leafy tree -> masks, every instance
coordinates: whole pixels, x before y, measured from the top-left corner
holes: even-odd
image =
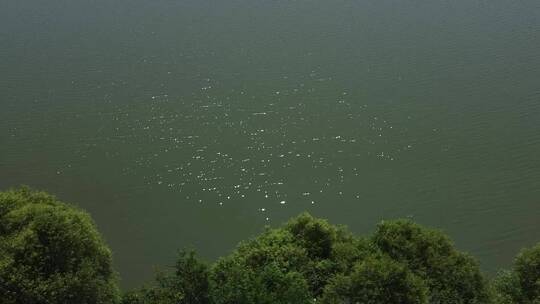
[[[333,246],[336,242],[351,241],[353,237],[342,228],[331,225],[326,220],[314,218],[306,212],[297,217],[292,219],[285,225],[284,230],[289,232],[293,237],[293,242],[304,249],[310,258],[319,260],[330,258]]]
[[[214,304],[283,304],[296,303],[301,304],[310,302],[310,296],[307,283],[300,273],[293,271],[285,271],[275,264],[271,263],[263,266],[255,270],[247,268],[240,262],[230,259],[223,259],[217,263],[212,274],[212,299]]]
[[[349,272],[356,261],[365,257],[372,253],[372,247],[366,239],[356,238],[344,227],[331,225],[326,220],[315,218],[306,212],[289,221],[282,229],[282,230],[291,234],[292,238],[292,243],[300,248],[306,253],[308,260],[297,269],[305,276],[309,283],[310,289],[314,297],[318,297],[322,294],[324,287],[333,275],[339,273]]]
[[[11,304],[71,303],[86,304],[115,303],[118,299],[118,292],[115,274],[112,268],[111,252],[102,239],[89,215],[73,206],[62,203],[54,197],[43,192],[33,191],[27,188],[0,192],[0,291],[2,303]]]
[[[215,304],[246,304],[251,303],[255,304],[274,303],[308,303],[310,299],[309,287],[305,279],[299,270],[310,261],[305,250],[294,244],[293,236],[285,230],[268,230],[254,240],[240,244],[236,251],[230,255],[217,261],[212,269],[210,278],[212,299]]]
[[[122,300],[122,304],[171,304],[186,303],[183,292],[179,289],[173,276],[163,273],[158,273],[155,280],[156,281],[154,285],[149,287],[147,286],[141,288],[137,290],[131,291],[123,295]]]
[[[240,244],[235,252],[217,262],[212,271],[211,280],[212,299],[217,303],[306,303],[321,296],[328,280],[337,274],[350,272],[355,262],[370,254],[373,246],[365,239],[356,238],[344,228],[331,225],[325,220],[315,218],[308,214],[304,213],[292,219],[281,228],[267,230],[255,239]]]
[[[338,275],[333,278],[326,287],[322,302],[326,304],[358,303],[371,304],[392,304],[396,303],[407,304],[418,304],[427,303],[427,288],[424,282],[405,266],[384,256],[378,257],[374,255],[356,264],[353,271],[350,275]]]
[[[122,304],[209,304],[209,283],[208,279],[209,271],[207,264],[201,261],[193,250],[189,251],[183,250],[179,252],[175,267],[175,271],[171,274],[165,273],[158,273],[155,284],[149,287],[145,287],[138,290],[126,293],[123,297]]]
[[[326,304],[351,303],[382,304],[389,303],[476,304],[492,302],[499,304],[540,304],[540,244],[524,250],[517,256],[512,271],[502,272],[488,287],[481,274],[477,262],[467,254],[457,251],[448,237],[439,231],[422,227],[408,220],[382,222],[371,238],[355,237],[343,227],[333,225],[304,213],[276,229],[267,229],[258,237],[242,243],[230,254],[209,265],[201,261],[193,251],[180,251],[173,272],[158,273],[154,284],[125,294],[120,301],[125,304],[297,304],[321,302]],[[45,193],[23,188],[0,193],[0,303],[5,304],[103,304],[116,303],[120,300],[115,276],[111,264],[111,253],[101,238],[89,216],[75,207],[59,202],[56,198]]]
[[[540,243],[531,248],[522,250],[522,252],[518,255],[514,264],[514,270],[517,276],[522,292],[525,301],[535,302],[540,302]]]
[[[506,271],[499,274],[493,283],[496,294],[496,303],[505,304],[509,303],[532,304],[536,304],[540,303],[540,243],[533,247],[522,250],[515,259],[512,271]]]
[[[429,291],[430,303],[485,303],[489,301],[489,295],[487,285],[479,269],[477,262],[470,256],[456,250],[448,237],[440,231],[425,228],[409,220],[386,221],[379,224],[372,239],[375,245],[384,253],[394,260],[405,264],[418,276],[426,281]]]
[[[180,251],[176,264],[175,275],[175,285],[181,290],[184,295],[184,303],[195,304],[205,304],[209,303],[208,293],[209,295],[209,270],[207,264],[203,262],[198,258],[193,250],[189,251]]]
[[[499,304],[505,304],[524,303],[523,298],[522,291],[517,277],[514,272],[510,271],[501,271],[495,278],[491,283],[491,291],[494,303]]]

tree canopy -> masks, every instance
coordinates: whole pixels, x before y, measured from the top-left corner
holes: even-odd
[[[394,221],[386,221],[379,224],[375,233],[372,238],[375,246],[392,259],[405,265],[418,276],[424,280],[429,290],[429,298],[431,303],[486,303],[489,299],[487,284],[480,271],[477,261],[467,254],[458,251],[448,237],[440,231],[423,227],[409,220],[398,220]]]
[[[66,303],[90,304],[115,303],[119,297],[115,274],[112,267],[111,252],[102,239],[89,215],[73,206],[61,202],[51,195],[24,188],[0,193],[0,292],[3,304]]]
[[[371,303],[376,304],[405,303],[489,303],[488,285],[479,269],[477,262],[471,257],[457,250],[447,236],[441,232],[423,227],[407,220],[381,222],[372,238],[355,237],[343,227],[331,225],[326,220],[315,218],[306,213],[292,219],[281,227],[272,229],[268,228],[261,235],[242,243],[230,254],[217,260],[208,270],[208,302],[216,304],[325,303],[329,304],[346,303]],[[179,289],[186,295],[193,287],[185,281]],[[184,300],[170,303],[190,303]]]
[[[88,214],[45,193],[22,188],[0,193],[0,299],[2,304],[117,304],[304,304],[312,303],[335,304],[353,303],[374,304],[479,304],[484,303],[507,304],[540,304],[540,244],[522,251],[516,257],[512,269],[502,272],[490,282],[482,275],[477,261],[469,255],[456,249],[449,237],[441,231],[424,227],[409,220],[382,221],[370,237],[355,236],[344,227],[332,225],[325,220],[303,213],[277,228],[266,228],[260,235],[240,243],[231,253],[210,264],[199,258],[193,250],[181,250],[172,270],[159,273],[151,284],[126,293],[120,298],[112,265],[111,254]]]
[[[370,256],[360,262],[355,264],[352,272],[348,275],[339,274],[334,277],[325,288],[323,296],[323,303],[333,304],[350,303],[383,304],[384,303],[419,304],[428,303],[427,299],[428,290],[425,283],[409,269],[404,265],[385,256]]]
[[[502,271],[493,283],[495,291],[496,302],[502,304],[520,303],[521,304],[540,304],[540,243],[530,248],[523,249],[517,256],[514,261],[513,268],[509,271]]]

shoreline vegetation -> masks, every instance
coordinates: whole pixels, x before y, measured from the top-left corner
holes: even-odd
[[[117,285],[118,277],[112,266],[112,253],[103,240],[89,214],[76,207],[62,202],[50,194],[24,187],[0,192],[0,303],[5,304],[109,304],[229,304],[376,303],[449,303],[540,304],[540,243],[531,248],[523,249],[516,257],[511,270],[503,270],[491,281],[481,273],[477,260],[468,254],[457,250],[450,238],[441,231],[421,226],[410,220],[398,219],[379,223],[374,233],[367,236],[355,236],[343,226],[332,225],[325,220],[303,213],[277,228],[266,228],[260,235],[240,243],[231,253],[210,263],[201,260],[193,250],[182,250],[178,254],[175,266],[170,271],[158,273],[153,281],[138,289],[122,293]]]

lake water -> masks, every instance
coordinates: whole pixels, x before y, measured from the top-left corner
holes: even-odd
[[[134,287],[151,278],[155,266],[172,265],[177,248],[195,246],[208,260],[227,253],[241,240],[256,235],[266,225],[276,225],[305,210],[362,234],[370,233],[381,219],[410,217],[423,224],[441,228],[452,236],[459,248],[475,254],[488,274],[507,266],[520,248],[540,241],[540,0],[383,0],[211,1],[179,0],[0,1],[0,190],[23,183],[50,192],[89,211],[112,248],[124,288]]]

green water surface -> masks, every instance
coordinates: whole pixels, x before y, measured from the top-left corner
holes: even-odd
[[[476,255],[487,273],[508,265],[518,249],[540,241],[540,0],[295,0],[214,0],[97,0],[7,1],[0,1],[0,189],[25,184],[48,191],[89,211],[112,249],[124,288],[134,287],[151,277],[156,265],[172,265],[176,248],[195,246],[208,260],[227,253],[241,240],[255,235],[266,225],[276,225],[305,210],[361,233],[369,233],[380,219],[405,217],[446,230],[460,248]]]

